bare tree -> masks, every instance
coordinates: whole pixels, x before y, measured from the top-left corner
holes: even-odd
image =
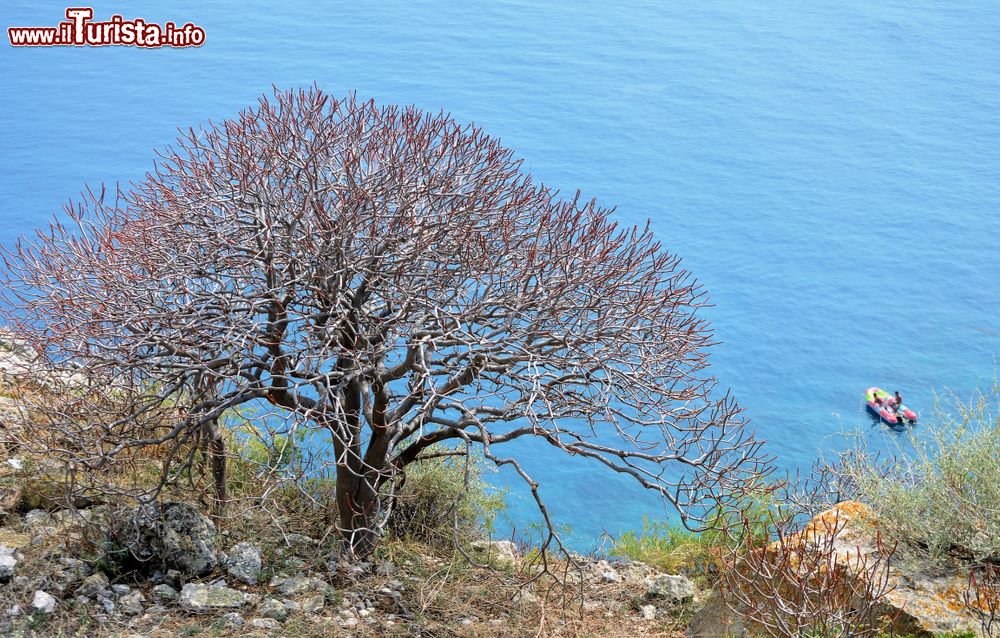
[[[82,369],[94,393],[77,392],[78,401],[113,402],[82,429],[73,423],[83,410],[46,405],[48,426],[61,433],[48,452],[82,469],[99,470],[130,449],[164,445],[164,482],[195,442],[213,452],[217,482],[224,483],[225,463],[218,421],[228,409],[253,405],[286,432],[327,432],[335,460],[338,529],[358,556],[373,549],[407,465],[449,442],[515,468],[529,485],[547,523],[549,519],[535,483],[516,458],[498,455],[497,446],[526,436],[635,478],[639,485],[660,493],[693,529],[704,523],[707,508],[738,502],[742,488],[761,473],[764,460],[734,401],[705,372],[712,335],[696,312],[704,299],[701,288],[645,227],[618,228],[610,211],[534,184],[510,151],[478,129],[412,108],[381,107],[349,97],[341,101],[312,89],[275,93],[235,119],[182,133],[175,147],[163,152],[155,171],[110,202],[102,191],[66,208],[71,221],[57,222],[5,253],[4,310],[7,323],[30,339],[52,367]],[[170,427],[150,426],[166,413],[173,417]],[[544,546],[560,541],[551,530]]]

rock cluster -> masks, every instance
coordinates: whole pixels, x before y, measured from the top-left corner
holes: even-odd
[[[0,582],[9,582],[15,576],[16,570],[19,560],[16,550],[4,544],[0,544]]]
[[[211,572],[219,563],[216,545],[216,529],[213,522],[192,505],[185,503],[168,502],[163,504],[147,503],[115,512],[108,523],[109,539],[138,562],[145,564],[158,564],[169,570],[174,569],[188,576],[200,576]]]
[[[886,618],[895,618],[894,627],[896,634],[923,638],[943,634],[967,634],[985,636],[981,622],[970,613],[964,599],[970,566],[957,563],[945,565],[938,561],[911,559],[902,564],[889,560],[886,588],[872,582],[872,590],[888,590],[878,602],[884,610]],[[801,533],[812,547],[832,547],[834,560],[852,577],[863,581],[881,573],[859,568],[873,561],[879,552],[872,511],[865,505],[855,501],[846,501],[818,515],[804,527]],[[741,619],[729,609],[716,591],[692,620],[686,633],[693,638],[713,638],[720,635],[742,635],[745,631]]]
[[[471,546],[475,553],[486,560],[500,566],[511,566],[517,561],[518,553],[516,546],[512,541],[506,540],[482,540],[473,542]]]
[[[899,614],[896,623],[901,632],[927,635],[970,632],[981,634],[981,623],[970,615],[963,597],[968,579],[969,565],[956,562],[949,565],[936,561],[911,558],[904,563],[889,561],[889,590],[882,600],[892,614]],[[874,516],[867,506],[855,501],[847,501],[818,515],[803,533],[815,535],[818,543],[824,535],[831,534],[838,564],[850,571],[857,578],[868,578],[868,573],[858,569],[859,557],[875,556],[878,551],[876,534],[866,521],[874,521]]]
[[[248,598],[245,593],[230,588],[224,584],[203,584],[189,583],[184,586],[180,593],[180,604],[185,610],[196,613],[240,608],[247,604]]]
[[[254,585],[260,576],[262,567],[262,554],[260,546],[247,542],[240,542],[233,546],[227,553],[225,564],[226,569],[229,575],[238,580],[247,584]]]

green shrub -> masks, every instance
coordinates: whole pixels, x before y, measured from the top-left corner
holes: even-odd
[[[710,532],[697,533],[689,531],[681,526],[654,522],[646,518],[640,531],[627,531],[617,539],[609,552],[612,556],[625,557],[653,565],[666,572],[674,574],[680,573],[709,576],[713,573],[721,556],[721,550],[725,545],[725,540],[720,532]]]
[[[495,520],[504,507],[505,493],[488,485],[483,478],[484,462],[481,458],[470,460],[466,477],[467,464],[464,456],[435,456],[415,463],[406,468],[406,479],[398,493],[395,509],[389,521],[389,532],[396,537],[428,542],[451,540],[457,531],[459,540],[468,540],[482,537],[484,533],[492,533]],[[442,448],[431,454],[446,452]]]
[[[863,451],[846,462],[843,470],[855,485],[860,498],[872,506],[881,529],[903,543],[920,549],[935,557],[956,554],[980,560],[1000,560],[1000,419],[996,408],[1000,392],[995,384],[992,395],[976,394],[968,404],[953,399],[946,408],[938,401],[930,426],[916,430],[911,436],[913,450],[902,451],[890,464],[882,463]]]
[[[406,468],[405,481],[397,491],[395,506],[388,523],[388,532],[393,538],[427,542],[453,541],[456,529],[460,540],[467,541],[493,532],[494,521],[504,506],[504,494],[483,481],[484,462],[481,457],[469,463],[467,478],[465,457],[452,455],[446,447],[429,450],[429,458],[415,462]],[[311,475],[305,466],[301,450],[303,438],[274,434],[254,428],[249,420],[236,417],[227,424],[226,432],[230,454],[227,485],[231,499],[254,498],[268,484],[266,505],[278,514],[293,531],[323,537],[336,522],[336,479],[334,475]]]
[[[669,573],[681,573],[714,581],[728,552],[739,540],[721,529],[710,529],[700,532],[693,532],[678,524],[658,523],[645,518],[641,531],[627,531],[617,538],[608,553],[613,556],[625,557],[655,566]],[[772,531],[772,515],[778,506],[773,500],[774,487],[761,488],[759,495],[746,501],[742,512],[749,524],[746,529],[753,538],[767,537]],[[715,517],[721,527],[723,515],[720,511]]]
[[[250,408],[245,407],[225,413],[223,419],[224,435],[227,439],[226,448],[230,451],[227,473],[227,484],[230,495],[234,497],[253,495],[259,491],[266,480],[279,481],[301,475],[302,449],[306,436],[303,431],[293,435],[275,433],[260,427],[254,419],[256,413]]]

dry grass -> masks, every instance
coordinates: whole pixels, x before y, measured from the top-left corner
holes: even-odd
[[[382,551],[382,558],[392,558],[400,571],[390,576],[364,575],[356,581],[329,575],[331,586],[326,590],[327,609],[315,615],[293,612],[279,633],[290,638],[314,638],[349,635],[359,638],[386,636],[520,637],[525,636],[640,636],[681,637],[690,610],[679,610],[671,617],[648,621],[641,618],[637,593],[618,583],[602,585],[561,584],[547,579],[527,588],[521,586],[527,574],[509,570],[474,567],[456,554],[409,542],[389,542]],[[8,636],[122,638],[136,634],[153,638],[188,636],[231,637],[253,634],[249,628],[223,628],[221,614],[193,615],[171,606],[166,612],[132,619],[99,620],[93,607],[75,608],[71,601],[60,600],[57,612],[48,618],[22,616],[13,622]],[[0,590],[0,611],[16,604],[27,610],[40,575],[56,570],[59,562],[51,557],[60,553],[67,536],[62,532],[47,538],[45,544],[23,547],[24,562],[19,566],[20,573],[31,575],[31,582],[20,587],[9,585]],[[372,600],[376,606],[371,625],[363,622],[349,629],[339,626],[334,616],[350,592]],[[398,603],[379,592],[394,579],[405,584]],[[263,598],[273,594],[266,585],[242,588]],[[255,617],[253,606],[239,611],[248,621]],[[148,589],[123,579],[152,601]]]
[[[452,537],[443,533],[387,540],[377,551],[373,561],[390,561],[399,568],[391,578],[368,574],[356,581],[325,572],[324,551],[298,556],[283,547],[283,538],[296,532],[333,543],[329,529],[300,491],[288,491],[262,504],[236,500],[224,518],[217,521],[223,549],[244,539],[259,543],[265,548],[265,583],[272,573],[312,573],[328,579],[327,610],[317,615],[293,614],[283,625],[280,635],[290,638],[405,636],[680,636],[687,621],[684,610],[669,618],[645,621],[639,611],[639,593],[619,584],[582,584],[563,563],[555,563],[552,571],[565,577],[566,585],[544,579],[525,589],[521,584],[533,574],[502,568],[485,568],[472,565],[452,546]],[[102,565],[101,545],[93,527],[76,527],[74,522],[36,545],[26,544],[20,550],[24,558],[17,572],[30,578],[28,583],[0,586],[0,618],[15,603],[27,611],[35,589],[45,589],[60,599],[57,612],[48,618],[24,616],[12,620],[7,636],[122,638],[136,634],[150,638],[189,636],[226,637],[248,635],[248,628],[225,628],[220,621],[221,614],[191,615],[173,605],[166,612],[133,619],[97,619],[95,607],[75,607],[70,593],[61,599],[44,578],[58,568],[61,555],[79,556]],[[376,602],[375,622],[344,629],[333,617],[350,591]],[[395,578],[406,585],[398,604],[378,592]],[[124,573],[116,579],[144,592],[147,607],[153,603],[148,584],[138,584],[132,574]],[[21,501],[13,509],[23,511],[39,503],[39,495],[21,488]],[[5,466],[0,482],[19,484],[26,474]],[[20,516],[15,512],[8,515],[3,527],[19,532]],[[274,593],[263,585],[244,589],[265,598]],[[253,606],[239,611],[248,621],[256,616]],[[18,539],[23,545],[38,534],[29,533]]]

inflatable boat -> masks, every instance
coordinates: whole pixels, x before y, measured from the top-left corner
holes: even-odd
[[[906,422],[915,423],[917,419],[917,414],[905,405],[897,406],[894,396],[877,387],[871,387],[866,391],[865,400],[869,411],[878,417],[884,422],[893,425],[905,424]]]

